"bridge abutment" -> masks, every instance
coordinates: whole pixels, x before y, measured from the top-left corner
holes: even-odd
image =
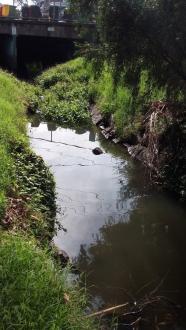
[[[14,72],[27,69],[26,67],[34,68],[34,62],[37,67],[37,63],[42,64],[43,68],[58,63],[64,62],[72,58],[74,53],[74,44],[76,41],[83,42],[86,40],[90,42],[94,34],[92,33],[95,29],[95,24],[83,24],[83,31],[80,23],[74,22],[59,22],[44,20],[26,20],[22,19],[0,18],[0,65]]]
[[[16,72],[17,68],[17,37],[14,35],[2,35],[4,36],[0,36],[1,43],[0,46],[0,63],[2,66],[3,67],[13,72]]]
[[[17,68],[17,39],[16,35],[12,35],[7,42],[7,50],[6,48],[7,55],[7,59],[8,67],[11,71],[16,72]]]

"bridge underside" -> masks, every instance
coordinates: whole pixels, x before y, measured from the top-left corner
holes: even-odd
[[[78,40],[79,41],[86,40],[91,42],[94,34],[92,33],[95,28],[95,24],[84,24],[81,27],[79,23],[55,22],[46,20],[42,21],[36,20],[28,20],[4,18],[0,18],[0,66],[3,66],[12,71],[22,70],[24,71],[27,66],[32,64],[42,62],[43,67],[68,60],[68,59],[72,58],[74,51],[74,42]],[[81,35],[79,32],[81,29]]]
[[[5,35],[0,35],[0,65],[10,70],[18,73],[25,76],[29,72],[29,68],[34,67],[34,65],[41,66],[44,68],[51,65],[64,62],[72,58],[74,53],[75,48],[73,40],[59,38],[27,36],[12,36],[3,34]]]

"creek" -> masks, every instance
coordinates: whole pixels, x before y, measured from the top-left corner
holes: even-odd
[[[186,219],[186,211],[183,206],[172,197],[167,194],[159,192],[149,184],[149,179],[145,168],[130,158],[122,147],[106,141],[100,134],[96,127],[72,129],[59,127],[51,123],[41,123],[36,120],[29,124],[29,134],[32,147],[38,155],[42,156],[52,171],[56,180],[57,202],[59,209],[58,220],[62,226],[54,239],[56,245],[67,252],[79,269],[86,274],[86,281],[91,303],[94,309],[137,300],[158,287],[158,294],[166,296],[180,304],[184,304],[186,295],[186,251],[185,247]],[[103,150],[103,154],[95,156],[92,151],[95,147],[99,147]]]

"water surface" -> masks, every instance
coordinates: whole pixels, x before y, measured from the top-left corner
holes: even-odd
[[[77,262],[79,268],[86,273],[87,286],[92,297],[92,303],[98,307],[118,304],[130,300],[135,300],[156,289],[160,293],[180,303],[185,303],[186,291],[186,245],[185,241],[186,229],[186,212],[182,205],[166,194],[162,194],[149,187],[149,180],[145,169],[137,162],[132,161],[122,148],[102,139],[96,129],[87,130],[82,128],[75,130],[63,128],[58,128],[52,123],[38,123],[28,125],[32,148],[45,159],[54,174],[57,187],[57,202],[61,212],[57,217],[64,229],[59,230],[55,239],[55,244],[67,252],[73,260]],[[96,147],[101,147],[104,153],[98,156],[94,155],[91,150]]]

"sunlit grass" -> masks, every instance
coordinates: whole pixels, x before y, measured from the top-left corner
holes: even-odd
[[[0,329],[5,330],[49,329],[53,330],[90,329],[96,329],[92,322],[84,317],[84,310],[86,302],[84,293],[76,286],[69,286],[68,276],[69,270],[62,270],[55,264],[49,251],[49,239],[53,233],[55,206],[55,185],[52,175],[41,158],[36,156],[29,148],[29,142],[26,132],[27,121],[26,116],[27,105],[31,103],[37,104],[37,96],[38,88],[19,81],[14,76],[0,70]],[[4,227],[5,213],[11,223]],[[10,199],[14,201],[11,211]],[[15,213],[20,207],[20,214]],[[64,295],[70,298],[65,300]]]
[[[24,144],[28,144],[28,140],[26,136],[26,125],[25,108],[24,104],[25,100],[25,94],[20,82],[10,74],[0,71],[0,161],[0,215],[2,216],[6,203],[5,202],[7,193],[13,185],[14,181],[13,177],[14,175],[13,164],[13,160],[9,152],[10,146],[20,142]]]
[[[88,88],[89,74],[86,68],[84,60],[80,58],[69,62],[65,64],[58,65],[47,70],[40,75],[36,80],[38,88],[38,102],[38,106],[41,111],[43,117],[48,120],[53,120],[63,125],[67,124],[71,126],[88,123],[89,119],[89,114],[88,110],[89,106],[89,99]]]
[[[76,287],[69,287],[67,284],[68,271],[61,271],[54,265],[50,255],[47,251],[41,250],[37,247],[34,241],[30,240],[28,241],[19,236],[15,236],[7,234],[1,234],[0,239],[0,306],[1,313],[0,326],[1,330],[12,329],[34,329],[54,329],[58,330],[62,329],[67,330],[77,329],[78,330],[89,329],[93,330],[95,327],[92,322],[84,317],[82,312],[86,302],[84,294]],[[65,298],[64,294],[69,297],[68,302]]]

